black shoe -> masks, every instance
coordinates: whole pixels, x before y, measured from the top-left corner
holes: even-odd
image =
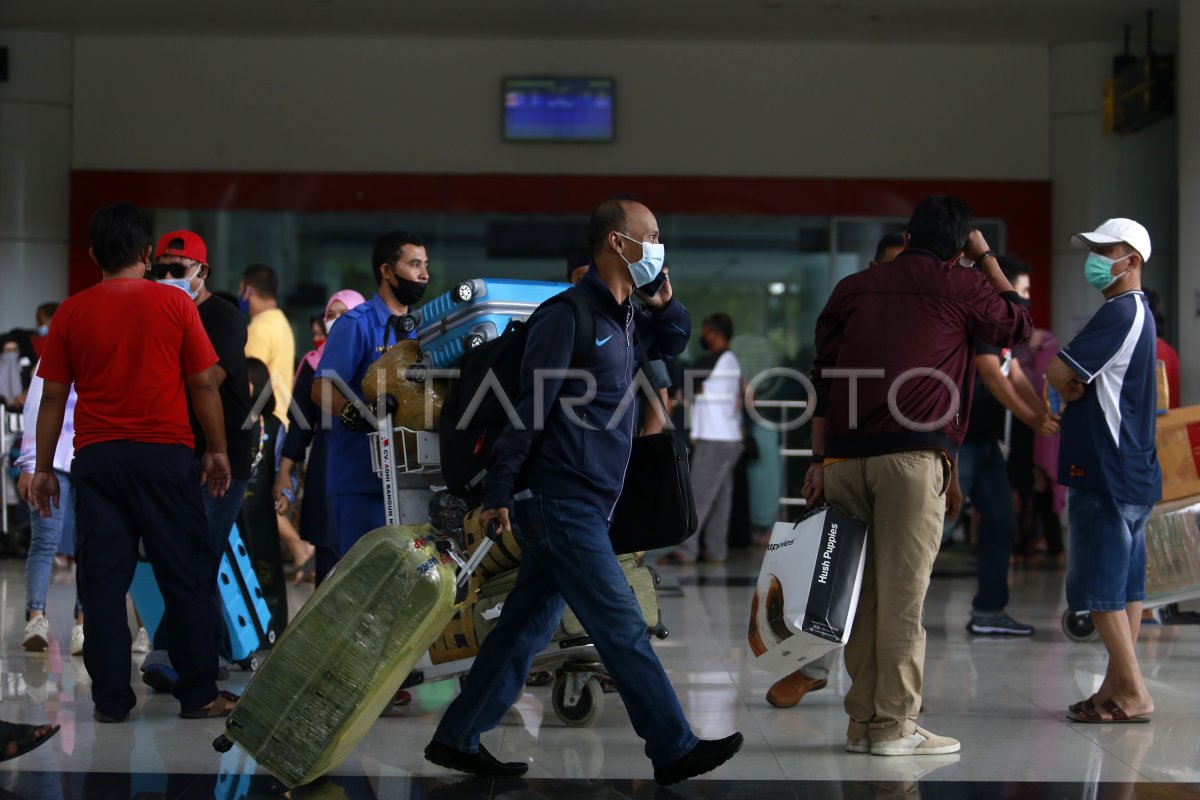
[[[1033,626],[1022,623],[1014,619],[1004,611],[988,613],[973,613],[966,627],[970,634],[985,636],[1030,636],[1034,634],[1035,630]]]
[[[731,758],[741,749],[744,740],[742,734],[736,733],[720,740],[700,740],[686,756],[662,768],[655,768],[655,781],[661,785],[671,785],[706,773],[716,768]]]
[[[106,724],[117,724],[125,722],[128,718],[128,711],[125,715],[115,716],[105,714],[97,709],[93,709],[93,718],[96,722]]]
[[[480,744],[478,753],[468,753],[456,750],[433,740],[424,751],[425,759],[438,766],[486,778],[513,778],[526,774],[529,765],[522,762],[501,762],[493,756]]]

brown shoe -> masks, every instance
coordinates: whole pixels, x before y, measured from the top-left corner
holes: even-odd
[[[825,688],[827,684],[827,679],[815,679],[807,676],[799,670],[775,682],[765,697],[771,705],[778,708],[789,708],[797,705],[807,693]]]

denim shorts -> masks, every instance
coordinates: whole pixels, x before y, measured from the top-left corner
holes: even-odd
[[[1069,494],[1069,545],[1066,584],[1068,606],[1072,612],[1088,611],[1123,612],[1127,603],[1144,601],[1145,597],[1146,558],[1145,527],[1153,506],[1122,503],[1111,496],[1072,487]]]

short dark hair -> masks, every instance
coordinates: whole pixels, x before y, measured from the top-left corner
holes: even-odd
[[[941,194],[929,196],[920,201],[913,213],[907,228],[910,248],[926,250],[933,253],[943,260],[949,260],[958,252],[963,250],[971,230],[971,211],[965,203],[949,195]]]
[[[706,317],[702,320],[702,325],[706,325],[714,329],[721,334],[727,340],[733,339],[734,326],[731,317],[727,314],[721,312],[717,312]]]
[[[568,251],[565,259],[566,269],[566,277],[569,282],[575,270],[583,266],[590,266],[592,258],[592,250],[588,248],[573,248]]]
[[[393,231],[381,235],[374,244],[372,256],[372,266],[377,286],[382,282],[382,264],[393,264],[401,255],[403,247],[407,245],[422,247],[426,246],[425,240],[418,234],[405,231]]]
[[[904,239],[902,233],[887,233],[879,241],[876,248],[873,260],[877,263],[881,262],[883,258],[885,250],[904,246]]]
[[[253,288],[256,294],[264,298],[273,299],[277,297],[278,289],[278,276],[274,269],[264,264],[256,264],[248,267],[242,272],[242,282],[247,286]]]
[[[592,255],[599,253],[610,232],[616,231],[624,233],[628,225],[628,219],[626,215],[626,204],[633,202],[640,202],[636,196],[626,193],[622,193],[610,197],[597,204],[592,211],[589,223],[589,235],[588,244]]]
[[[104,272],[113,273],[137,263],[153,242],[150,221],[137,207],[129,203],[117,203],[100,208],[93,213],[89,222],[89,240],[95,259]]]
[[[60,304],[56,302],[49,302],[39,305],[36,310],[36,313],[48,320],[50,320],[56,312]]]
[[[267,417],[275,412],[275,401],[271,384],[270,370],[263,361],[252,357],[246,359],[247,374],[249,381],[254,386],[255,396],[251,398],[252,405],[256,405],[263,393],[267,392],[267,399],[262,409],[262,414]]]
[[[1032,269],[1029,263],[1017,256],[1012,254],[1002,254],[996,257],[1000,267],[1007,280],[1011,283],[1015,282],[1016,278],[1022,275],[1032,275]]]

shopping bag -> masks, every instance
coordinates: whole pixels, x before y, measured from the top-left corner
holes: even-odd
[[[777,523],[773,530],[752,602],[748,638],[754,666],[781,676],[789,674],[801,666],[845,645],[849,638],[860,592],[866,556],[867,524],[830,506],[814,510],[797,523]]]

